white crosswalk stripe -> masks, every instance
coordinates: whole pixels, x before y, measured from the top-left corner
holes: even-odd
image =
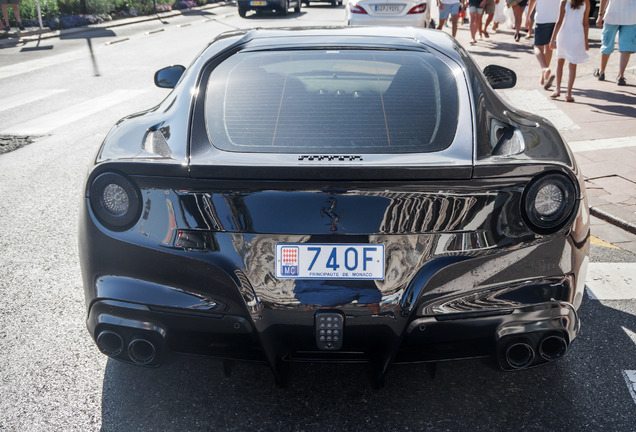
[[[504,90],[503,94],[513,106],[522,107],[527,111],[538,115],[547,119],[560,131],[568,131],[580,129],[580,127],[571,119],[552,101],[546,98],[544,94],[537,90]]]
[[[619,300],[636,299],[636,263],[599,263],[595,262],[588,265],[587,282],[588,294],[591,293],[590,297],[597,300]]]
[[[68,91],[67,89],[47,89],[43,90],[36,90],[13,96],[8,98],[2,99],[0,106],[0,111],[4,111],[8,110],[52,96]]]
[[[629,391],[631,396],[635,403],[636,403],[636,371],[634,370],[624,370],[623,372],[623,376],[626,382]]]
[[[91,115],[99,112],[124,101],[140,95],[149,90],[135,90],[121,89],[86,101],[52,113],[32,119],[4,130],[0,131],[1,134],[8,135],[45,135],[57,128],[74,122]]]
[[[41,69],[47,68],[61,63],[78,59],[85,56],[84,52],[80,50],[77,50],[66,53],[35,59],[0,67],[0,80]]]

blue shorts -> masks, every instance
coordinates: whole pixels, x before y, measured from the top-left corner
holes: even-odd
[[[619,52],[636,52],[636,24],[630,25],[614,25],[605,23],[603,26],[602,35],[602,45],[600,51],[603,54],[611,54],[614,50],[616,35],[618,32],[618,46]]]
[[[442,20],[446,20],[448,19],[450,15],[458,15],[459,13],[460,4],[459,3],[456,3],[452,4],[444,4],[444,9],[440,8],[439,11],[439,19]]]
[[[469,6],[468,10],[470,14],[471,13],[476,13],[481,15],[483,12],[483,8],[481,8],[473,6]]]

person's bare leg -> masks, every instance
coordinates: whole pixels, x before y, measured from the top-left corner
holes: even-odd
[[[561,81],[562,79],[564,63],[565,63],[565,59],[558,59],[557,61],[556,82],[556,86],[555,91],[551,96],[551,98],[556,98],[560,96]]]
[[[568,102],[574,102],[574,98],[572,96],[572,90],[576,75],[577,65],[575,64],[570,63],[568,64],[569,68],[569,73],[568,78],[567,91],[565,99]]]
[[[452,37],[456,37],[457,32],[458,28],[458,24],[459,14],[455,15],[451,15]]]
[[[610,56],[610,54],[602,54],[601,57],[601,62],[600,69],[599,71],[601,75],[604,75],[606,67],[608,63]]]
[[[620,52],[619,70],[619,74],[618,77],[620,78],[624,78],[624,74],[631,55],[631,52]]]
[[[541,67],[542,72],[541,73],[541,78],[540,82],[542,86],[548,77],[550,73],[549,64],[546,59],[546,50],[547,46],[538,46],[534,45],[534,51],[535,55]]]
[[[4,22],[3,27],[9,28],[10,27],[9,25],[8,8],[8,4],[2,4],[2,13],[4,18]]]

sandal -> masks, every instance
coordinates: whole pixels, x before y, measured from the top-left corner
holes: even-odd
[[[605,79],[605,75],[604,73],[600,73],[600,70],[598,69],[594,69],[593,76],[597,77],[599,81],[604,81]]]
[[[551,99],[555,99],[559,97],[560,97],[560,92],[558,91],[554,92],[550,97]]]
[[[626,80],[624,77],[619,77],[617,80],[617,85],[620,86],[625,86],[627,85]]]
[[[551,74],[550,74],[544,85],[544,89],[547,90],[549,90],[553,83],[555,79],[555,75]]]
[[[571,102],[569,103],[575,102],[575,99],[574,98],[570,96],[566,96],[565,99],[566,102]]]
[[[520,34],[518,33],[517,32],[514,36],[515,41],[518,42],[519,42],[520,38]]]

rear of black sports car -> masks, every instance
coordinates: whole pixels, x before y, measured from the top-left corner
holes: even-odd
[[[305,361],[369,363],[380,382],[390,364],[494,356],[504,370],[522,369],[557,360],[567,352],[580,327],[577,311],[583,296],[590,228],[585,193],[574,159],[557,132],[547,121],[504,105],[461,47],[440,32],[392,29],[291,30],[235,33],[216,40],[189,68],[169,97],[156,109],[122,120],[107,137],[87,182],[85,204],[80,223],[80,251],[86,297],[88,329],[102,352],[118,360],[155,367],[174,352],[268,363],[279,379],[286,362]]]

